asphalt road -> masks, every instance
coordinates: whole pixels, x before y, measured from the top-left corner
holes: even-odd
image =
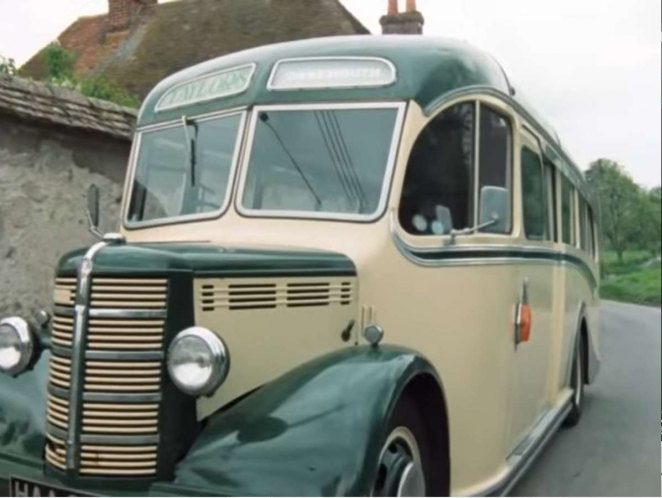
[[[660,445],[661,377],[661,314],[659,309],[605,302],[602,307],[602,367],[596,383],[586,390],[585,408],[579,424],[575,428],[559,430],[523,478],[511,492],[511,496],[660,496],[661,449]]]

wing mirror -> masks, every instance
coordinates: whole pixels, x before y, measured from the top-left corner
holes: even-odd
[[[507,188],[492,186],[486,186],[481,189],[480,202],[480,208],[478,225],[468,228],[458,230],[454,229],[450,231],[450,237],[447,243],[449,245],[455,244],[457,235],[469,235],[477,232],[502,233],[508,232],[510,216],[510,194]]]
[[[491,186],[484,186],[481,190],[479,223],[475,230],[479,231],[497,233],[504,233],[508,231],[508,225],[510,218],[510,193],[506,188]]]

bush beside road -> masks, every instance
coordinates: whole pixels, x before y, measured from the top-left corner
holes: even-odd
[[[601,288],[601,297],[605,299],[654,306],[661,306],[662,302],[661,294],[662,274],[659,258],[651,259],[650,253],[643,251],[631,251],[624,254],[623,261],[619,262],[615,253],[607,252],[603,258],[603,276]]]

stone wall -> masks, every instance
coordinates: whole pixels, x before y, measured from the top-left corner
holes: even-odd
[[[29,316],[37,309],[50,308],[55,264],[65,252],[78,247],[90,245],[96,239],[88,233],[85,208],[87,189],[91,183],[97,184],[101,189],[103,230],[107,231],[116,230],[123,181],[130,145],[128,140],[81,132],[69,133],[61,128],[38,126],[0,115],[0,317],[10,314]]]

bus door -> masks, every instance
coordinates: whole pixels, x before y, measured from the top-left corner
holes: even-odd
[[[516,325],[513,334],[512,388],[510,422],[508,439],[511,452],[523,451],[526,446],[526,437],[549,408],[547,401],[547,381],[550,370],[550,349],[552,342],[554,318],[553,314],[555,271],[554,259],[545,255],[552,255],[554,232],[550,212],[549,189],[538,139],[524,128],[520,132],[519,150],[515,157],[520,159],[519,173],[521,187],[520,208],[522,232],[520,238],[522,257],[517,269],[519,292],[515,302]]]

